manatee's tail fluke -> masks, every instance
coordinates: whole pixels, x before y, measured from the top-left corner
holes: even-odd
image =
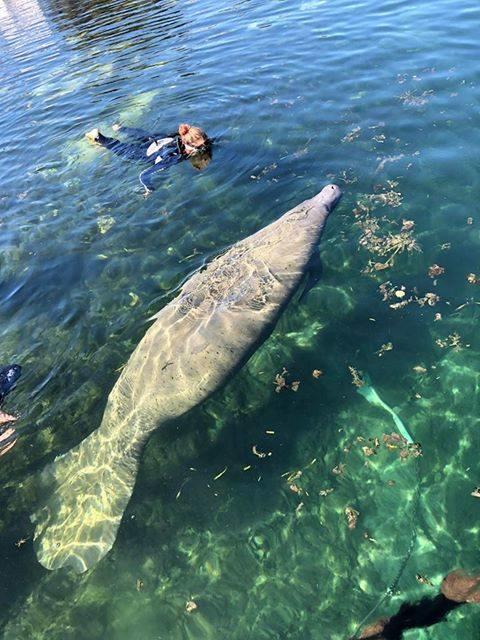
[[[102,442],[97,431],[66,454],[57,458],[41,472],[41,489],[47,492],[45,501],[31,518],[36,523],[34,546],[39,562],[49,570],[70,566],[78,573],[86,571],[103,558],[113,545],[125,509],[133,491],[137,467],[137,456],[124,451],[120,455]]]

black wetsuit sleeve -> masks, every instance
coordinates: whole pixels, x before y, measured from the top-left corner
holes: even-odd
[[[180,163],[184,158],[179,154],[171,154],[164,158],[147,169],[143,170],[139,175],[139,179],[141,183],[145,188],[148,192],[154,191],[155,189],[152,183],[152,179],[155,174],[164,170],[171,166]]]
[[[154,165],[144,170],[139,174],[139,179],[143,187],[145,188],[147,192],[151,192],[155,190],[152,183],[152,177],[159,169]]]

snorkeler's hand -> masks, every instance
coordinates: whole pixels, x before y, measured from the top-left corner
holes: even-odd
[[[158,171],[156,165],[154,165],[144,170],[140,173],[139,178],[140,182],[145,189],[145,195],[146,195],[154,191],[154,188],[152,182],[152,175]]]

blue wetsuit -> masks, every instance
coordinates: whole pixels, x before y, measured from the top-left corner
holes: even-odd
[[[154,191],[152,177],[157,173],[164,170],[173,165],[185,160],[187,156],[184,151],[178,133],[168,136],[164,136],[155,134],[151,135],[139,129],[121,126],[120,131],[133,139],[134,143],[121,141],[117,139],[105,136],[99,132],[95,142],[111,150],[115,154],[130,160],[147,162],[150,166],[142,171],[139,176],[140,182],[148,192]]]

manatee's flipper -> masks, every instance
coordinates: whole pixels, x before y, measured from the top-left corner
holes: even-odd
[[[323,271],[323,266],[318,247],[314,251],[307,268],[304,287],[302,292],[298,299],[299,304],[304,302],[310,290],[316,286],[322,275]]]
[[[112,449],[111,443],[100,437],[97,431],[65,455],[59,457],[42,471],[41,478],[42,491],[46,491],[46,500],[31,518],[37,524],[34,536],[34,547],[40,563],[49,570],[70,566],[78,573],[84,572],[100,560],[112,547],[124,512],[132,493],[138,464],[136,455],[131,452]]]

